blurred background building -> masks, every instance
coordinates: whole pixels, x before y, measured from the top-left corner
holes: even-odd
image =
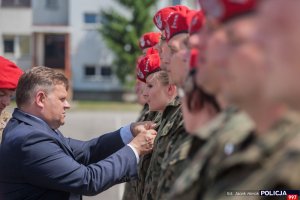
[[[64,72],[71,81],[71,89],[74,99],[83,99],[122,100],[123,87],[112,69],[112,65],[115,55],[106,45],[99,32],[99,28],[103,19],[101,19],[100,10],[106,10],[112,8],[125,15],[130,15],[130,11],[122,8],[118,3],[113,1],[99,0],[0,0],[0,54],[14,61],[19,66],[25,70],[33,66],[40,65],[51,67]],[[187,5],[193,8],[197,7],[194,0],[158,0],[153,9],[153,13],[159,8],[170,5],[182,4]]]

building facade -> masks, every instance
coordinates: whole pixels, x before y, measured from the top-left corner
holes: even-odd
[[[101,9],[107,9],[112,6],[117,7],[116,4],[101,0],[29,0],[0,0],[0,54],[16,62],[18,66],[25,70],[33,66],[41,65],[53,68],[64,72],[71,82],[74,99],[116,99],[120,98],[121,88],[120,84],[113,72],[111,66],[114,55],[106,46],[104,41],[98,31],[101,25],[101,21],[99,13]]]
[[[106,47],[105,42],[98,31],[101,25],[100,11],[113,8],[124,15],[130,16],[130,12],[113,1],[99,0],[0,0],[0,54],[14,61],[19,66],[25,70],[33,66],[41,65],[53,68],[64,72],[71,82],[71,93],[74,99],[86,99],[121,100],[122,88],[117,78],[113,73],[112,64],[115,55]],[[170,5],[183,4],[191,7],[195,7],[195,0],[164,0],[158,2],[153,11],[154,12],[158,9]]]

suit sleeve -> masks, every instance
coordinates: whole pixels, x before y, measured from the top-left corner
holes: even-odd
[[[49,189],[67,191],[74,193],[85,195],[94,195],[99,193],[118,183],[131,180],[129,179],[136,177],[137,165],[134,153],[130,147],[126,146],[122,148],[115,153],[96,163],[85,166],[85,165],[79,163],[70,156],[65,153],[60,146],[61,144],[54,139],[42,133],[35,132],[26,137],[21,148],[20,161],[22,173],[29,183],[37,186],[44,187]]]
[[[111,133],[108,133],[97,138],[93,139],[89,141],[81,141],[69,138],[66,138],[67,142],[71,148],[77,162],[82,163],[86,165],[97,162],[106,158],[117,151],[124,147],[125,144],[124,144],[120,135],[120,129],[116,131]]]

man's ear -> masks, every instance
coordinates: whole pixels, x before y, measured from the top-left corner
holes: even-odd
[[[45,101],[46,97],[46,96],[45,92],[40,90],[40,91],[37,92],[35,96],[35,102],[39,107],[43,108],[44,106]]]

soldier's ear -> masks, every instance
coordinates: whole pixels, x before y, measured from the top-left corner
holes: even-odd
[[[176,95],[177,91],[176,86],[174,84],[170,84],[168,87],[168,92],[169,96],[173,96]]]

